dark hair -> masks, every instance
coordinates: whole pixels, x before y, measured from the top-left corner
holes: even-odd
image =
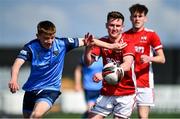
[[[38,35],[39,34],[44,33],[48,34],[52,34],[56,33],[56,28],[54,24],[52,22],[48,21],[43,21],[39,22],[39,24],[37,26]]]
[[[123,14],[117,11],[111,11],[113,12],[109,12],[107,16],[107,20],[108,22],[111,18],[118,19],[122,19],[123,23],[124,22],[124,18]]]
[[[136,12],[143,13],[144,11],[145,16],[146,16],[148,12],[148,8],[144,5],[140,4],[136,4],[132,5],[129,9],[130,13],[132,14]]]

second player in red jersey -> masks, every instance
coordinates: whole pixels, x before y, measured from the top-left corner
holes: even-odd
[[[136,54],[135,63],[135,70],[137,81],[137,87],[143,87],[141,88],[148,87],[152,88],[154,87],[153,72],[152,67],[152,63],[150,62],[143,63],[142,59],[142,55],[147,55],[145,56],[153,57],[153,53],[160,49],[164,48],[163,47],[162,45],[159,37],[154,31],[143,27],[140,31],[133,31],[133,29],[131,29],[126,32],[126,36],[130,39],[134,41],[132,41],[135,45],[135,50]]]
[[[152,63],[165,63],[165,58],[162,44],[161,44],[159,36],[152,30],[145,28],[144,24],[147,20],[147,18],[148,8],[144,5],[138,4],[134,4],[129,8],[130,14],[131,12],[130,19],[132,24],[132,28],[126,32],[126,36],[135,44],[135,52],[136,50],[135,57],[135,71],[137,83],[137,91],[136,100],[139,118],[142,119],[147,119],[149,114],[150,108],[150,106],[154,106],[154,80],[153,76]]]

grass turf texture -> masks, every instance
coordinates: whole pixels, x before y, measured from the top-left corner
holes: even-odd
[[[68,119],[72,118],[70,119],[76,118],[80,118],[78,119],[82,118],[82,114],[78,114],[66,113],[58,112],[60,113],[50,113],[45,116],[45,118],[70,118]],[[166,119],[180,118],[180,114],[178,113],[156,113],[152,112],[154,113],[151,112],[149,116],[149,119],[153,119],[157,118],[155,119],[168,118]],[[131,119],[133,119],[134,117],[134,119],[138,118],[137,113],[133,113],[131,117]],[[107,119],[109,117],[110,118],[113,116],[108,116]]]

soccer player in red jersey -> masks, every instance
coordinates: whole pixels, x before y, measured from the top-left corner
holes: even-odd
[[[132,28],[130,29],[126,32],[125,33],[129,40],[130,38],[134,44],[135,42],[135,71],[137,83],[137,97],[136,95],[137,106],[139,118],[144,119],[148,118],[150,107],[154,105],[154,83],[152,67],[152,63],[165,63],[165,58],[162,45],[159,37],[156,33],[156,32],[150,29],[145,28],[144,24],[147,20],[147,17],[148,9],[145,5],[137,4],[133,4],[129,9],[131,16],[130,14],[130,19],[132,23]]]
[[[101,40],[108,43],[121,43],[126,42],[127,46],[122,49],[122,50],[118,51],[94,46],[90,48],[89,45],[86,49],[86,54],[85,56],[86,64],[89,65],[93,63],[96,59],[94,58],[101,55],[103,59],[103,65],[106,65],[107,63],[114,62],[118,63],[125,73],[123,80],[122,78],[116,85],[108,84],[105,80],[104,81],[101,73],[97,76],[99,80],[101,79],[103,80],[103,86],[101,90],[100,96],[98,98],[94,107],[90,110],[89,117],[93,119],[98,118],[103,118],[107,116],[112,113],[113,114],[115,118],[129,118],[131,115],[135,102],[135,75],[133,69],[134,55],[135,51],[134,50],[134,46],[132,42],[126,39],[122,33],[124,25],[123,26],[124,21],[124,17],[121,13],[116,11],[111,11],[113,12],[108,13],[107,18],[106,29],[107,27],[108,36],[106,36],[99,39]]]

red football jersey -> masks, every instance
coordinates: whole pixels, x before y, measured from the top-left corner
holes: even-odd
[[[131,70],[127,72],[125,72],[124,78],[117,84],[116,85],[112,85],[108,84],[104,79],[103,82],[103,86],[101,90],[101,94],[103,95],[112,96],[121,96],[125,95],[134,94],[135,92],[135,80],[134,66],[132,66]],[[121,39],[122,41],[123,39],[125,43],[126,41],[128,45],[120,52],[119,50],[119,52],[104,48],[96,47],[95,46],[92,50],[92,54],[98,56],[102,56],[103,60],[103,65],[105,65],[110,62],[116,62],[120,64],[123,62],[123,57],[127,55],[132,55],[133,57],[135,52],[134,49],[134,44],[128,42],[130,41],[126,40],[125,36],[123,35]],[[111,43],[111,42],[108,37],[104,37],[99,40],[101,40],[105,42]]]
[[[131,29],[126,32],[125,33],[128,38],[129,39],[134,43],[135,47],[135,71],[137,83],[137,87],[148,87],[153,88],[154,86],[153,72],[152,67],[152,63],[142,63],[140,60],[141,55],[144,55],[153,56],[153,51],[155,51],[162,48],[162,44],[161,44],[159,36],[152,30],[145,28],[144,29],[138,32],[133,32],[133,30]]]

